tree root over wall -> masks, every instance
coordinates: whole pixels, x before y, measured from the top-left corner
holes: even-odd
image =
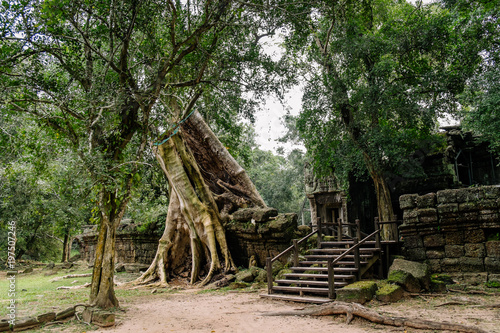
[[[374,323],[391,326],[402,327],[408,327],[420,329],[435,330],[447,330],[460,332],[481,333],[487,333],[485,330],[475,327],[446,322],[440,322],[413,318],[399,317],[384,316],[373,310],[365,307],[357,303],[348,303],[335,301],[327,304],[306,308],[302,310],[267,313],[263,313],[264,316],[305,316],[303,315],[315,316],[340,315],[344,313],[347,317],[347,323],[351,322],[354,316],[360,317]]]

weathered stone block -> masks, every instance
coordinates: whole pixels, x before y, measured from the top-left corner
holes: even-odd
[[[456,203],[448,203],[444,204],[440,204],[438,207],[438,212],[440,216],[443,215],[447,215],[445,216],[451,215],[456,216],[454,215],[458,213],[458,204]]]
[[[232,214],[232,218],[237,221],[242,222],[246,222],[251,221],[251,220],[253,216],[253,210],[249,208],[245,208],[247,209],[240,209],[236,211]]]
[[[478,220],[482,222],[489,222],[493,224],[500,224],[500,219],[499,215],[496,211],[488,210],[483,210],[479,212]]]
[[[269,224],[269,228],[271,232],[278,231],[283,231],[293,227],[297,225],[297,214],[293,213],[289,214],[282,214],[278,215],[275,219],[270,221]]]
[[[253,282],[255,278],[252,271],[250,270],[245,270],[238,272],[236,275],[236,281],[249,282]]]
[[[435,273],[439,273],[442,271],[441,264],[441,259],[428,259],[426,262],[428,265],[431,272]]]
[[[359,281],[336,290],[336,300],[346,302],[351,302],[363,304],[372,299],[376,292],[378,288],[376,282],[372,281]]]
[[[500,273],[500,258],[488,257],[487,256],[484,260],[485,266],[485,270],[490,273]]]
[[[436,205],[436,194],[434,193],[430,193],[425,195],[419,196],[416,199],[416,203],[418,208],[428,208],[435,207]]]
[[[486,252],[484,244],[480,243],[475,243],[471,244],[466,244],[464,245],[465,255],[466,257],[483,258],[486,256]]]
[[[493,199],[485,199],[478,202],[477,205],[480,210],[493,210],[493,212],[494,212],[498,211],[498,207],[497,202]]]
[[[479,272],[477,273],[464,273],[463,276],[464,283],[470,285],[479,285],[483,284],[487,282],[488,274],[488,273],[483,272]]]
[[[406,272],[410,274],[418,280],[421,286],[427,290],[429,290],[430,284],[430,271],[428,265],[422,263],[414,262],[402,259],[395,259],[389,269],[389,274],[394,271],[399,271]]]
[[[474,202],[466,202],[458,204],[458,208],[460,212],[467,212],[478,211],[479,209],[478,204]]]
[[[464,256],[465,251],[464,250],[464,246],[460,245],[445,245],[445,256],[449,258],[458,258]]]
[[[405,257],[406,257],[411,260],[418,261],[422,261],[426,259],[426,255],[425,250],[424,248],[414,248],[412,249],[405,249]]]
[[[435,208],[421,208],[417,210],[419,218],[424,217],[436,217],[437,219],[437,209]]]
[[[464,257],[460,258],[459,257],[459,262],[460,268],[462,272],[480,272],[484,271],[484,266],[485,268],[484,262],[482,258]]]
[[[257,222],[265,222],[269,220],[269,218],[274,217],[278,215],[278,210],[274,208],[269,207],[267,208],[254,208],[253,219]]]
[[[403,240],[405,248],[409,249],[412,248],[422,248],[423,246],[423,242],[421,237],[417,235],[413,236],[414,235],[410,236],[407,236],[403,238]]]
[[[444,250],[440,249],[432,249],[426,251],[426,257],[429,259],[440,259],[445,257],[445,255]]]
[[[482,195],[480,196],[480,192],[478,188],[465,188],[463,189],[456,189],[456,194],[457,202],[461,203],[462,202],[472,202],[479,201],[479,200]]]
[[[424,245],[426,248],[433,247],[440,247],[445,245],[445,240],[442,234],[434,234],[430,235],[424,236],[423,241]]]
[[[446,244],[453,245],[463,244],[464,240],[464,235],[463,231],[457,231],[453,232],[448,232],[445,234],[445,238]]]
[[[437,198],[437,202],[438,204],[447,203],[455,203],[457,199],[456,194],[456,190],[449,189],[451,190],[442,190],[437,192],[436,194]]]
[[[481,229],[474,229],[472,230],[465,230],[464,232],[464,236],[465,240],[469,243],[480,243],[486,241],[484,231]]]
[[[403,218],[404,220],[409,219],[414,219],[418,217],[418,211],[416,210],[405,210],[403,213]]]
[[[386,303],[396,302],[402,298],[404,293],[403,289],[398,285],[394,284],[384,283],[386,284],[381,285],[375,294],[377,299],[378,300],[382,302],[388,302]]]
[[[442,270],[444,272],[461,272],[460,259],[461,258],[445,258],[441,260]]]
[[[489,241],[487,242],[486,243],[486,252],[488,257],[499,258],[500,258],[500,241]]]
[[[402,195],[399,199],[400,207],[402,210],[406,210],[411,209],[416,207],[416,202],[418,195],[416,194],[407,194],[406,195]]]
[[[494,185],[496,186],[483,186],[481,189],[483,193],[483,197],[486,199],[496,199],[500,198],[500,186],[498,185]]]
[[[401,287],[409,292],[415,293],[420,292],[421,286],[417,278],[416,278],[410,273],[399,270],[394,270],[389,272],[388,281],[396,284],[401,286]]]
[[[488,282],[493,282],[500,283],[500,274],[489,273],[488,276]]]

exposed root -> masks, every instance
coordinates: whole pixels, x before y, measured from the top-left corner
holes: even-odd
[[[69,286],[71,287],[65,286],[61,286],[56,288],[56,290],[67,289],[81,289],[86,288],[91,286],[91,283],[84,283],[86,284],[75,286]]]
[[[347,317],[347,323],[351,322],[354,316],[357,316],[378,324],[400,327],[408,327],[420,329],[435,330],[447,330],[460,332],[481,333],[487,332],[479,328],[470,326],[446,322],[439,322],[414,318],[398,317],[384,316],[375,311],[356,303],[348,303],[335,301],[327,304],[306,308],[303,310],[268,313],[262,314],[265,316],[304,316],[302,315],[320,316],[345,314]]]

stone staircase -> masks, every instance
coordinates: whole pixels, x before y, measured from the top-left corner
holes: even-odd
[[[295,241],[293,245],[278,256],[272,259],[268,258],[267,268],[268,272],[268,293],[260,297],[310,303],[323,303],[332,301],[335,297],[335,290],[361,279],[366,272],[381,258],[382,247],[379,237],[379,229],[358,242],[358,238],[353,238],[346,235],[332,237],[320,236],[317,248],[309,250],[302,260],[298,260],[298,244],[311,236],[314,232],[299,241]],[[293,250],[293,264],[290,268],[291,272],[284,274],[284,278],[273,281],[271,273],[272,267],[272,262],[282,255]],[[379,268],[378,274],[380,275],[382,266],[378,264]]]
[[[329,241],[321,242],[319,248],[308,250],[309,254],[305,255],[305,260],[298,261],[298,265],[290,266],[291,273],[284,274],[284,278],[274,281],[276,285],[272,285],[271,293],[261,296],[271,298],[305,302],[312,303],[320,303],[332,301],[332,292],[329,288],[328,267],[327,268],[328,261],[332,262],[352,246],[356,243],[352,240],[344,240],[342,241]],[[380,258],[380,248],[375,247],[375,241],[366,241],[359,249],[359,264],[356,263],[355,254],[346,255],[334,264],[333,271],[333,279],[334,289],[340,288],[360,279],[363,275]]]

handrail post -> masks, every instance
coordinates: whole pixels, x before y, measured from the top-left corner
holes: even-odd
[[[354,253],[354,259],[355,267],[357,270],[356,276],[358,281],[361,280],[360,260],[360,251],[358,246],[356,246],[358,243],[358,238],[356,237],[354,238],[353,239],[353,246],[355,246]]]
[[[299,253],[298,240],[296,239],[294,239],[292,240],[293,244],[293,263],[294,267],[297,267],[299,265],[299,261],[298,257]]]
[[[321,232],[322,227],[321,222],[321,218],[319,217],[317,217],[317,242],[318,248],[321,248],[322,236],[322,230]]]
[[[331,300],[332,299],[335,297],[335,287],[334,280],[335,282],[333,263],[332,265],[333,260],[332,258],[328,258],[327,260],[328,274],[328,296]]]
[[[360,219],[356,219],[355,221],[356,227],[356,238],[357,236],[358,240],[361,240],[362,239],[361,234],[360,223]]]
[[[380,249],[380,250],[382,249],[381,247],[380,232],[375,235],[376,247]],[[379,220],[378,217],[375,217],[375,231],[380,230]]]
[[[273,283],[272,268],[272,259],[271,257],[267,257],[266,260],[267,279],[268,290],[268,294],[271,294],[272,292]]]
[[[379,249],[379,264],[378,271],[379,279],[383,279],[384,278],[383,259],[382,261],[383,255],[383,254],[380,237],[380,232],[378,232],[375,236],[375,247]],[[380,230],[379,220],[378,217],[375,217],[374,222],[376,231]]]
[[[337,227],[337,239],[338,241],[342,241],[342,222],[341,218],[338,218],[337,221],[338,226]]]

